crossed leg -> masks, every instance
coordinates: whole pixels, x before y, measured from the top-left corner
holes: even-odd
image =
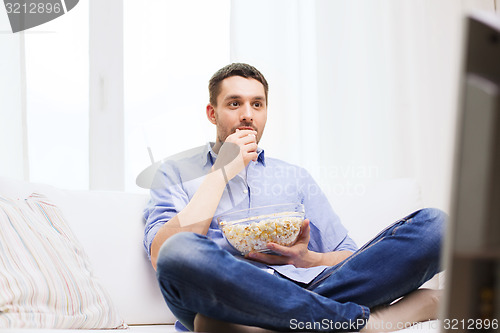
[[[437,319],[438,315],[439,300],[441,295],[441,290],[423,289],[418,289],[390,305],[373,309],[366,325],[361,331],[364,333],[389,332],[406,328],[420,322]],[[272,333],[272,331],[257,327],[240,325],[216,320],[197,313],[194,323],[195,332],[242,333]]]
[[[227,303],[226,318],[210,319],[220,315],[220,311],[205,313],[194,309],[209,309],[204,303],[216,301],[224,306],[226,301],[219,297],[228,295],[211,293],[211,291],[228,284],[227,277],[246,268],[240,264],[234,263],[230,257],[224,259],[226,263],[201,279],[195,279],[181,291],[172,279],[183,282],[193,274],[181,276],[166,274],[183,266],[197,269],[197,274],[208,274],[203,270],[198,270],[196,265],[185,266],[189,257],[180,257],[164,267],[158,277],[168,304],[178,310],[177,314],[186,318],[185,322],[189,322],[189,311],[193,311],[191,329],[208,332],[272,332],[267,330],[249,326],[262,320],[261,315],[267,314],[269,323],[267,327],[278,327],[270,322],[280,322],[279,326],[286,330],[286,318],[293,313],[302,315],[301,304],[312,309],[316,318],[327,318],[344,313],[359,313],[359,303],[372,310],[365,327],[366,332],[382,331],[381,323],[386,323],[386,331],[393,330],[397,323],[411,323],[437,318],[438,293],[431,290],[414,290],[438,271],[441,236],[440,230],[444,221],[444,214],[436,210],[424,210],[415,213],[399,221],[381,233],[372,241],[342,263],[326,270],[324,275],[307,287],[311,293],[305,293],[300,287],[271,280],[277,286],[267,291],[274,295],[278,293],[284,299],[293,295],[293,302],[285,304],[278,303],[279,310],[283,310],[283,306],[293,306],[287,314],[282,311],[275,311],[286,316],[269,318],[269,311],[260,312],[263,306],[268,307],[270,303],[248,303],[256,307],[251,321],[242,311],[249,309],[238,304],[239,312],[232,311],[234,304]],[[179,247],[172,246],[166,253],[175,253],[175,248],[191,248],[203,245],[203,251],[189,252],[190,257],[195,253],[214,253],[214,265],[221,257],[222,253],[205,240],[187,235],[177,239]],[[245,293],[238,303],[245,299],[257,301],[251,294]],[[199,295],[206,291],[210,292],[202,305]],[[400,300],[388,306],[378,307],[389,303],[403,295],[407,295]],[[237,317],[243,325],[226,323]],[[258,274],[248,268],[248,276]],[[262,273],[262,278],[272,278],[266,273]],[[236,266],[225,271],[229,263]],[[217,282],[221,274],[226,280]],[[234,291],[246,292],[244,287]],[[305,314],[304,320],[312,320]],[[237,281],[233,287],[241,286]],[[202,285],[209,289],[199,289]],[[237,301],[233,296],[230,300]],[[305,297],[299,299],[299,294]]]

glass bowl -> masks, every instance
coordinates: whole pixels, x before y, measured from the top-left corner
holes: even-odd
[[[300,232],[300,229],[305,216],[304,206],[301,204],[280,204],[276,205],[264,206],[241,210],[221,215],[217,218],[218,226],[223,231],[224,236],[231,246],[244,255],[252,251],[263,252],[272,252],[267,249],[267,244],[271,242],[286,246],[290,246],[294,244]]]

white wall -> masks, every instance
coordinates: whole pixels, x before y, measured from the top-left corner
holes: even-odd
[[[124,62],[123,9],[124,3],[120,0],[109,0],[105,1],[89,0],[89,132],[89,188],[93,190],[124,190],[125,171],[124,122]]]
[[[270,82],[269,120],[262,144],[273,155],[304,166],[319,180],[328,195],[361,193],[365,185],[385,179],[404,177],[416,178],[421,183],[425,205],[448,209],[453,154],[458,85],[461,62],[461,46],[463,15],[467,8],[495,9],[493,0],[458,1],[454,0],[412,0],[287,1],[233,1],[232,61],[249,61],[262,70]],[[259,25],[251,25],[255,17],[259,17]]]
[[[231,36],[224,34],[229,7],[227,1],[215,1],[206,4],[200,15],[193,15],[189,9],[197,2],[158,1],[156,16],[146,9],[142,12],[134,8],[135,1],[124,2],[124,110],[115,110],[117,119],[123,116],[125,131],[120,144],[124,147],[125,189],[134,191],[134,177],[149,163],[143,131],[145,126],[157,160],[211,138],[214,131],[203,114],[208,97],[206,85],[213,72],[230,61],[242,61],[252,63],[265,74],[270,84],[269,118],[262,144],[268,154],[307,167],[330,195],[351,189],[357,184],[367,184],[388,178],[409,177],[418,179],[422,185],[427,206],[448,207],[461,48],[462,18],[465,9],[476,8],[498,11],[498,0],[348,0],[336,1],[264,0],[231,2]],[[91,155],[80,143],[87,142],[88,124],[82,118],[82,109],[88,108],[88,102],[80,99],[87,94],[78,88],[75,98],[78,108],[68,107],[59,97],[44,106],[47,113],[31,117],[30,157],[33,161],[32,180],[48,182],[61,186],[77,179],[73,187],[82,187],[88,183],[88,160]],[[19,68],[22,45],[18,37],[5,33],[0,35],[2,67],[6,65],[8,75],[0,78],[2,105],[0,134],[11,139],[10,144],[0,143],[3,174],[21,178],[27,171],[26,142],[23,132],[22,72]],[[80,46],[89,36],[75,30],[59,28],[57,24],[70,21],[82,25],[73,15],[87,7],[80,4],[69,13],[39,28],[53,30],[45,35],[30,34],[31,39],[51,41],[50,47],[63,46],[69,40],[75,42],[54,58],[55,62],[73,58],[80,64],[74,70],[89,69],[82,65],[88,55]],[[46,76],[47,84],[37,81],[44,96],[88,82],[74,77],[68,86],[65,66],[58,76]],[[40,51],[31,48],[31,59],[54,56],[55,52],[39,43]],[[28,115],[42,105],[30,96]],[[218,15],[203,16],[216,3],[221,8]],[[110,148],[110,141],[104,137],[97,142],[105,150]],[[2,12],[2,30],[8,30],[6,14]],[[184,140],[186,129],[195,131],[196,135]],[[106,160],[94,163],[106,171]],[[44,147],[60,146],[47,155]],[[91,84],[91,94],[99,90],[99,84]],[[106,22],[101,21],[95,31],[106,28]],[[41,122],[44,118],[49,119],[47,132]],[[195,41],[200,32],[205,33],[202,41]],[[192,65],[189,74],[183,60]],[[34,88],[33,81],[28,80],[28,90]],[[69,155],[73,161],[63,168]],[[208,27],[216,29],[209,34]]]

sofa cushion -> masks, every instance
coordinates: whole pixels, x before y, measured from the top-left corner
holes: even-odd
[[[64,219],[59,209],[42,196],[34,195],[25,200],[11,200],[0,196],[0,328],[80,328],[84,329],[125,328],[126,326],[118,314],[108,294],[93,274],[88,257]]]
[[[64,190],[45,184],[26,182],[0,177],[0,194],[16,198],[24,198],[35,192],[45,194],[60,208],[68,223],[86,251],[94,268],[94,272],[111,296],[119,312],[127,324],[135,325],[140,324],[173,324],[176,320],[164,301],[155,277],[155,272],[150,263],[143,246],[144,222],[142,213],[150,195],[109,191]]]

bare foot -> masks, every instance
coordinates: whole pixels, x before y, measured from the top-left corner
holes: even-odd
[[[404,297],[395,303],[385,307],[376,309],[372,312],[366,325],[361,331],[366,333],[387,332],[404,329],[420,322],[437,319],[438,315],[439,302],[442,292],[441,290],[425,289],[419,289]]]

